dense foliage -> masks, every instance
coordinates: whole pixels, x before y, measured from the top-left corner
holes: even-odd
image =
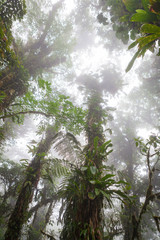
[[[133,57],[125,71],[127,72],[131,69],[137,57],[144,56],[147,50],[154,52],[155,50],[159,56],[159,33],[160,31],[159,26],[159,22],[160,18],[159,15],[160,9],[158,0],[153,1],[151,0],[137,0],[111,1],[105,0],[107,1],[102,1],[102,11],[101,15],[102,15],[101,19],[98,17],[101,23],[105,24],[106,18],[103,17],[106,11],[109,11],[110,17],[112,24],[113,29],[116,33],[117,38],[121,39],[124,43],[128,43],[129,39],[136,40],[129,46],[129,50],[137,45],[138,45],[138,50]],[[141,37],[138,37],[140,33]]]
[[[159,0],[99,0],[73,1],[73,5],[64,0],[60,0],[56,2],[46,0],[14,1],[2,0],[0,4],[0,153],[0,240],[40,240],[44,239],[79,240],[144,240],[159,239],[160,229],[160,196],[159,171],[160,167],[159,100],[160,82],[159,78],[160,12],[160,5]],[[122,68],[123,56],[125,60],[125,51],[120,40],[125,44],[130,44],[129,49],[138,47],[126,70],[128,73],[138,57],[146,55],[146,61],[142,62],[136,72],[132,71],[128,81]],[[148,54],[147,50],[156,52],[157,56]]]

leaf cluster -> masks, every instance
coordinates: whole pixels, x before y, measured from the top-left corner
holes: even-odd
[[[152,150],[152,154],[151,152],[150,157],[156,156],[156,154],[159,158],[160,150],[160,137],[155,135],[151,135],[145,142],[142,138],[138,137],[140,138],[135,138],[136,147],[138,147],[140,151],[143,155],[147,155],[148,151],[149,153],[151,149]]]
[[[130,36],[133,41],[136,37],[140,24],[138,23],[134,23],[130,21],[130,15],[135,11],[137,7],[140,8],[142,7],[141,1],[139,0],[132,0],[122,1],[116,0],[114,1],[110,0],[106,0],[104,1],[100,1],[100,2],[102,5],[102,15],[105,15],[106,12],[108,12],[110,17],[109,17],[108,21],[110,22],[111,20],[113,30],[116,32],[116,36],[119,40],[120,38],[124,44],[127,44],[129,40]],[[101,21],[105,26],[106,19],[104,17],[105,21],[105,22]]]
[[[116,33],[117,38],[121,39],[125,43],[127,43],[129,39],[136,40],[129,46],[129,50],[137,45],[138,46],[138,50],[135,54],[132,59],[127,66],[126,71],[127,73],[131,69],[136,59],[141,56],[143,57],[148,49],[153,52],[158,48],[158,55],[160,55],[159,49],[160,41],[159,43],[160,33],[159,35],[160,30],[159,26],[160,18],[160,5],[159,0],[128,0],[116,1],[104,0],[105,3],[102,9],[109,12],[111,16],[111,20],[113,29]],[[138,34],[142,35],[139,38]],[[108,6],[108,10],[107,9]]]
[[[0,6],[0,65],[2,65],[4,67],[6,64],[11,66],[19,64],[17,57],[11,46],[12,42],[12,34],[11,32],[12,22],[18,19],[22,19],[26,12],[26,7],[25,0],[10,1],[6,1],[2,0]]]
[[[85,122],[86,111],[85,111],[80,107],[75,106],[69,99],[70,98],[51,88],[51,84],[43,79],[39,78],[38,81],[38,86],[37,91],[34,87],[23,96],[25,97],[18,97],[15,101],[9,108],[5,110],[5,114],[1,116],[1,119],[10,118],[15,122],[22,123],[24,118],[24,114],[31,114],[40,115],[44,116],[53,120],[57,123],[57,125],[61,126],[67,130],[75,133],[79,133],[84,128]],[[4,97],[2,94],[2,102]],[[43,125],[43,120],[42,123]]]
[[[100,140],[98,136],[94,138],[93,148],[90,152],[90,150],[87,151],[86,157],[86,161],[89,162],[91,161],[92,163],[92,158],[93,160],[96,156],[101,158],[102,159],[106,159],[109,154],[113,151],[113,149],[109,150],[107,149],[110,148],[113,146],[111,140],[109,140],[99,146],[99,140]]]
[[[91,162],[89,164],[84,166],[80,168],[75,168],[73,172],[74,175],[72,176],[66,181],[66,178],[64,181],[61,185],[60,196],[61,196],[66,199],[66,203],[72,201],[73,203],[75,199],[80,202],[84,199],[88,199],[93,200],[96,198],[102,197],[103,196],[107,201],[110,207],[114,206],[113,205],[112,199],[115,198],[119,199],[122,201],[130,201],[130,198],[124,192],[122,189],[122,185],[126,185],[127,183],[123,181],[119,180],[117,181],[115,178],[115,174],[111,173],[111,169],[109,167],[103,166],[99,169]]]
[[[143,36],[139,38],[134,42],[130,45],[128,49],[130,49],[138,45],[138,51],[137,51],[128,65],[126,69],[126,72],[128,72],[132,67],[136,59],[141,56],[143,57],[145,54],[147,50],[155,51],[154,50],[154,49],[156,46],[156,41],[158,41],[158,45],[160,44],[159,40],[160,36],[160,27],[156,25],[152,24],[151,24],[145,23],[147,24],[143,24],[140,30]],[[160,52],[158,52],[158,55],[160,55]]]
[[[160,9],[159,5],[160,5],[158,0],[153,1],[151,0],[141,0],[141,8],[136,9],[132,8],[130,8],[131,3],[132,5],[132,0],[127,0],[129,1],[123,1],[127,9],[130,10],[130,21],[134,23],[140,23],[141,27],[139,29],[141,36],[142,37],[137,38],[136,41],[132,43],[129,47],[129,50],[137,45],[138,45],[138,51],[137,51],[128,65],[127,69],[126,67],[126,72],[128,72],[132,67],[136,59],[141,56],[143,57],[145,54],[147,50],[149,50],[153,52],[157,47],[156,42],[158,42],[158,49],[159,49],[159,44],[160,44],[159,40],[160,36],[160,29],[159,25],[160,17]],[[160,54],[159,50],[158,51],[158,55]]]

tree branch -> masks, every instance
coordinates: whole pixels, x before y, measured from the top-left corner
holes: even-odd
[[[56,195],[54,196],[50,197],[52,198],[45,199],[47,198],[44,199],[29,210],[29,216],[30,216],[41,207],[44,206],[45,206],[49,203],[51,203],[54,199],[56,201],[58,199]]]
[[[45,27],[43,32],[38,41],[34,43],[30,46],[30,50],[33,51],[33,49],[36,50],[39,48],[44,41],[46,37],[50,27],[52,26],[52,20],[54,16],[54,14],[59,8],[62,4],[64,0],[60,0],[60,1],[53,5],[53,6],[50,12],[49,11],[48,19],[47,19]],[[28,48],[24,49],[27,51],[28,51]]]
[[[54,117],[53,116],[52,114],[47,114],[43,112],[39,111],[26,111],[24,112],[20,112],[7,115],[1,116],[0,119],[3,119],[12,117],[16,116],[20,114],[24,115],[27,114],[37,114],[44,115],[46,117],[52,117],[50,116]]]

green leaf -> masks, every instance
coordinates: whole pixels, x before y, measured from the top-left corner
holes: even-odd
[[[149,43],[142,48],[141,51],[140,56],[142,56],[143,57],[148,49],[149,51],[150,49],[153,44],[153,42],[151,42]]]
[[[156,40],[160,37],[160,33],[156,33],[158,34],[153,34],[148,36],[142,37],[138,39],[137,40],[139,44],[139,46],[142,50],[143,47],[151,42],[155,41]]]
[[[28,164],[29,162],[29,160],[27,159],[20,159],[21,162],[24,162]]]
[[[44,80],[41,78],[39,78],[38,81],[38,86],[43,89],[45,88],[45,80]]]
[[[111,200],[111,195],[107,194],[105,191],[101,190],[100,191],[102,194],[107,200],[110,206],[111,208],[113,204]]]
[[[108,151],[106,155],[109,155],[112,151],[113,153],[113,149],[109,150],[111,151]]]
[[[128,196],[126,194],[119,190],[115,190],[114,192],[118,195],[124,199],[126,199],[130,201],[132,200],[128,197],[130,196]]]
[[[147,151],[148,150],[144,147],[143,149],[142,147],[142,152],[146,153]]]
[[[127,72],[130,71],[131,67],[132,68],[137,57],[139,56],[140,50],[138,50],[133,57],[129,63],[125,71]]]
[[[26,181],[23,186],[23,187],[30,186],[32,185],[31,181]]]
[[[97,167],[95,166],[90,166],[90,170],[93,175],[95,175],[97,172]]]
[[[95,192],[96,196],[98,196],[100,192],[100,189],[95,188]]]
[[[44,152],[36,154],[40,157],[42,157],[46,156],[46,153]],[[34,150],[33,149],[33,151],[34,151]]]
[[[100,180],[105,181],[107,179],[111,178],[115,176],[114,174],[107,174]]]
[[[146,14],[146,11],[142,9],[137,9],[136,12],[139,13]]]
[[[155,142],[153,144],[155,149],[156,147],[157,149],[157,143]]]
[[[94,193],[90,192],[88,192],[88,198],[92,200],[94,200],[96,196]]]
[[[148,22],[146,23],[152,22],[156,20],[156,16],[153,14],[145,12],[141,13],[143,12],[139,13],[141,12],[139,12],[135,13],[131,18],[131,21],[134,22]]]
[[[110,195],[105,192],[106,191],[100,190],[101,193],[110,201],[112,201],[110,199]]]
[[[116,181],[113,179],[109,179],[103,183],[105,183],[105,186],[111,186],[116,184]]]
[[[130,49],[135,47],[138,43],[137,40],[136,41],[129,45],[128,50],[130,50]]]
[[[141,28],[141,32],[146,33],[160,33],[160,27],[152,24],[143,24]]]
[[[1,91],[0,92],[0,102],[3,102],[3,100],[6,96],[5,92]]]
[[[135,0],[127,0],[129,1],[122,0],[125,6],[128,11],[133,13],[134,12],[136,8],[135,4]]]
[[[49,181],[49,182],[53,184],[53,181],[51,176],[47,173],[46,175],[43,175],[43,179],[45,179]]]
[[[120,184],[129,185],[129,183],[122,180],[118,181],[117,180],[116,184]]]

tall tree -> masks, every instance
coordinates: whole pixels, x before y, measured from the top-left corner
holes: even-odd
[[[113,147],[110,140],[106,142],[104,137],[102,124],[104,123],[104,112],[102,108],[102,86],[95,77],[87,75],[82,75],[77,81],[86,87],[88,95],[88,112],[86,122],[86,127],[85,129],[88,143],[84,149],[84,164],[74,172],[74,176],[69,179],[69,183],[66,187],[64,198],[66,198],[66,209],[64,215],[64,226],[61,235],[61,239],[103,239],[102,213],[104,196],[106,198],[109,205],[111,206],[111,199],[112,195],[116,195],[120,198],[127,197],[119,190],[108,188],[115,185],[119,188],[119,182],[113,179],[114,175],[109,172],[109,168],[105,167],[103,163],[107,156],[112,150],[108,151],[108,148]],[[108,83],[108,90],[106,85],[106,90],[113,92],[117,88],[111,87]],[[106,81],[110,82],[110,79],[105,79]]]
[[[52,6],[52,9],[50,6],[50,11],[46,13],[43,7],[43,3],[39,4],[34,2],[27,2],[27,10],[28,10],[26,18],[33,23],[29,25],[32,28],[27,30],[32,32],[32,36],[27,43],[22,42],[21,44],[17,43],[17,40],[13,38],[12,43],[13,48],[15,53],[15,61],[11,65],[7,66],[1,70],[0,82],[1,90],[1,95],[0,110],[2,111],[10,106],[17,96],[21,96],[27,92],[29,79],[35,79],[35,77],[44,71],[52,68],[66,61],[66,56],[67,48],[70,40],[64,42],[63,36],[61,31],[64,31],[66,35],[69,35],[70,29],[67,22],[63,24],[56,16],[56,14],[61,7],[63,1],[61,0]],[[36,7],[37,14],[36,19],[32,10],[33,6]],[[40,16],[43,19],[39,19]]]
[[[13,240],[18,240],[20,237],[21,230],[24,223],[27,219],[27,210],[29,206],[29,204],[32,200],[34,191],[39,181],[40,176],[43,163],[43,160],[45,155],[49,150],[55,137],[56,137],[56,133],[55,129],[50,127],[47,131],[46,134],[46,138],[40,142],[39,146],[38,147],[34,158],[30,164],[26,173],[26,178],[24,181],[20,192],[14,209],[10,217],[7,230],[5,234],[5,240],[9,240],[15,239]]]

